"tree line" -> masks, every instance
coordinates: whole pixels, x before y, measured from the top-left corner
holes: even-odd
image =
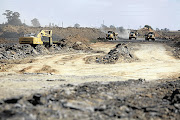
[[[7,21],[7,22],[3,24],[15,25],[19,26],[26,25],[27,26],[24,22],[23,24],[20,18],[20,13],[18,12],[14,12],[10,10],[5,10],[5,12],[1,15],[4,15],[6,17]],[[35,18],[31,20],[31,23],[33,27],[41,27],[41,25],[38,19],[36,18]],[[75,28],[79,28],[80,26],[81,25],[77,23],[74,25]],[[54,25],[54,23],[50,23],[49,26],[49,27],[53,27],[58,25]]]
[[[5,24],[14,25],[21,25],[19,26],[23,25],[27,25],[26,24],[21,22],[20,15],[20,13],[18,12],[14,12],[10,10],[5,10],[5,12],[1,15],[4,15],[6,17],[7,21]],[[103,24],[101,25],[101,29],[105,29],[109,28],[114,29],[120,29],[118,30],[123,31],[124,29],[125,28],[121,27],[116,28],[114,25],[110,25],[109,27]],[[31,20],[31,23],[33,27],[41,27],[41,25],[38,19],[36,18],[35,18]],[[156,28],[156,31],[168,31],[170,30],[166,28],[159,30],[161,29]],[[75,28],[79,28],[80,26],[81,25],[77,23],[75,24],[74,25]],[[149,25],[147,25],[143,26],[149,29],[153,29],[152,30],[154,29]],[[49,27],[53,27],[58,25],[54,25],[52,22],[52,24],[50,23]]]
[[[26,25],[26,24],[21,22],[20,15],[20,13],[18,12],[14,12],[10,10],[5,10],[5,12],[1,15],[4,15],[6,17],[7,21],[5,24],[14,25],[23,26],[21,25]],[[41,26],[39,20],[36,18],[35,18],[31,20],[31,23],[33,27],[40,27]]]

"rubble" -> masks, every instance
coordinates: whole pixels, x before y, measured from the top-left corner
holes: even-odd
[[[135,60],[135,58],[131,52],[130,49],[126,44],[120,44],[122,43],[118,44],[115,46],[117,47],[112,50],[106,55],[102,57],[97,57],[96,61],[97,63],[110,64],[114,64],[118,61],[123,62],[131,62]]]
[[[36,63],[34,66],[22,65],[23,66],[17,73],[22,73],[23,77],[22,78],[18,75],[13,79],[12,73],[2,73],[2,82],[8,81],[7,83],[0,86],[3,87],[2,94],[7,93],[11,95],[9,91],[20,89],[28,93],[28,90],[30,95],[26,94],[23,96],[17,96],[22,93],[13,94],[12,98],[0,99],[0,120],[17,120],[21,119],[34,120],[38,120],[51,119],[55,120],[64,119],[76,119],[80,120],[89,119],[138,119],[143,120],[164,119],[168,120],[180,118],[180,80],[177,78],[172,80],[168,79],[150,81],[146,78],[142,78],[142,72],[140,72],[139,79],[131,79],[126,81],[122,81],[122,74],[117,77],[106,75],[108,76],[101,76],[101,72],[95,71],[100,73],[99,75],[85,76],[80,73],[82,77],[74,75],[72,76],[54,75],[59,72],[60,73],[56,62],[62,62],[62,67],[58,67],[63,71],[67,64],[71,71],[70,65],[76,67],[74,63],[78,60],[75,55],[65,53],[65,56],[59,57],[49,64],[44,64],[38,68]],[[90,51],[93,49],[89,47],[89,41],[92,40],[98,36],[103,42],[103,35],[99,36],[100,33],[95,29],[69,28],[65,29],[61,28],[53,28],[56,36],[60,38],[59,43],[50,47],[46,47],[42,45],[33,46],[29,45],[12,44],[10,43],[0,45],[0,58],[1,62],[0,69],[1,72],[6,72],[16,64],[21,63],[33,63],[34,59],[29,59],[26,61],[16,60],[34,56],[52,54],[64,51],[62,50],[86,51],[94,52],[98,54],[87,54],[79,57],[87,64],[94,62],[98,69],[99,64],[114,64],[118,62],[129,62],[136,61],[137,59],[132,50],[132,46],[129,44],[120,43],[108,53],[101,51]],[[32,31],[36,31],[41,28],[29,28],[17,26],[17,28],[12,26],[6,26],[4,31],[8,31],[3,33],[2,33],[0,37],[18,37],[22,34]],[[24,86],[33,87],[29,84],[38,81],[36,88],[36,90],[31,89],[24,89]],[[179,47],[179,43],[174,45],[176,55],[178,55]],[[89,69],[91,65],[87,65],[86,73],[93,69]],[[111,80],[117,81],[115,82],[106,82],[107,77]],[[82,79],[83,84],[80,84],[76,79]],[[15,88],[11,88],[16,82],[19,82]],[[87,82],[92,79],[100,82]],[[142,69],[149,71],[149,66]],[[36,71],[26,71],[33,68]],[[122,73],[131,77],[131,74]],[[7,60],[10,61],[6,63],[2,60]],[[157,59],[158,64],[162,62]],[[7,85],[12,84],[11,87],[7,87]],[[110,41],[115,43],[120,41]],[[8,92],[3,92],[6,88]],[[15,65],[13,70],[17,69]],[[48,59],[52,60],[53,56]],[[167,63],[171,60],[167,59]],[[78,63],[78,67],[82,65]],[[58,59],[63,59],[63,62]],[[28,82],[28,77],[31,78]],[[23,87],[19,87],[21,84]]]
[[[91,50],[93,49],[89,47],[81,42],[75,42],[72,46],[73,49],[78,50]]]
[[[179,59],[180,57],[180,37],[175,37],[173,40],[168,43],[166,43],[174,49],[171,50],[174,56]]]
[[[179,98],[179,90],[180,84],[179,80],[166,82],[162,81],[158,83],[150,82],[144,82],[137,80],[130,80],[128,81],[110,82],[105,84],[100,82],[86,83],[79,85],[62,85],[57,89],[53,89],[48,92],[42,93],[36,93],[31,96],[27,97],[20,97],[14,98],[7,100],[2,101],[0,105],[0,120],[16,118],[18,119],[27,117],[30,119],[93,119],[144,119],[177,119],[180,117]],[[127,94],[122,94],[125,90]],[[8,102],[6,101],[13,101],[14,102]],[[129,95],[127,93],[130,92]]]
[[[30,45],[26,45],[14,44],[13,45],[1,44],[0,49],[0,60],[5,59],[20,59],[25,58],[29,56],[34,56],[38,54],[36,50]]]
[[[53,53],[58,53],[64,50],[68,50],[72,51],[76,50],[87,51],[89,51],[93,49],[87,46],[89,45],[86,45],[80,42],[74,42],[73,44],[69,45],[65,45],[59,44],[61,45],[55,44],[50,47],[46,47],[43,45],[37,45],[33,47],[31,45],[27,44],[1,44],[0,47],[0,60],[4,60],[17,59],[21,59],[29,57],[41,55],[45,55]]]
[[[35,49],[37,52],[37,54],[48,54],[49,52],[47,48],[43,45],[37,45],[35,48]]]

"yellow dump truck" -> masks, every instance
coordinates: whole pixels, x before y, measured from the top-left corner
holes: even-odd
[[[117,40],[118,33],[112,32],[114,31],[108,31],[108,33],[106,35],[106,39],[111,40]]]
[[[130,32],[129,36],[129,40],[133,39],[131,38],[137,39],[137,33],[135,32]]]
[[[19,39],[19,43],[22,44],[27,44],[36,45],[43,44],[44,43],[41,38],[44,36],[49,38],[49,46],[51,46],[53,44],[52,39],[52,30],[42,30],[37,34],[27,34],[23,36],[25,37],[20,37]]]
[[[154,41],[155,40],[155,36],[154,32],[149,32],[149,33],[145,35],[145,40],[150,40],[150,39]]]

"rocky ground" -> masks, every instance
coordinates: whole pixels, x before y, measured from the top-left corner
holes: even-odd
[[[179,58],[179,43],[178,39],[174,41],[152,42],[150,41],[146,42],[141,40],[133,41],[128,41],[122,42],[121,40],[115,41],[94,43],[97,42],[94,38],[103,37],[103,33],[96,29],[84,28],[53,28],[54,32],[60,38],[59,44],[48,47],[40,45],[33,47],[29,45],[22,45],[12,42],[7,39],[1,39],[0,43],[7,43],[0,45],[0,104],[0,120],[57,120],[61,119],[66,120],[83,119],[103,119],[107,120],[112,119],[125,119],[155,120],[159,119],[172,120],[179,120],[180,116],[180,70],[178,66],[180,65]],[[0,29],[0,37],[7,36],[17,37],[25,33],[37,31],[37,28],[16,27],[12,26],[6,26]]]
[[[136,119],[147,120],[151,119],[158,120],[156,119],[178,120],[180,117],[180,80],[177,72],[174,77],[174,72],[178,71],[177,67],[172,67],[173,61],[178,67],[178,60],[170,56],[166,50],[164,44],[156,43],[130,44],[121,44],[99,43],[91,47],[95,50],[100,52],[94,53],[93,51],[88,53],[75,53],[71,54],[67,53],[65,55],[57,54],[56,56],[52,56],[38,57],[41,59],[34,59],[31,61],[26,62],[20,61],[15,64],[13,62],[9,65],[16,65],[13,67],[6,68],[6,75],[1,74],[0,78],[2,84],[0,87],[1,91],[5,94],[12,94],[14,97],[7,97],[0,100],[0,120],[19,120],[23,119],[28,120],[37,120],[80,119]],[[96,54],[101,54],[98,56],[109,56],[109,60],[117,57],[116,61],[110,64],[105,63],[101,64],[92,62],[86,63],[86,57],[96,56]],[[122,77],[127,75],[132,75],[127,78],[133,78],[137,75],[143,77],[138,79],[131,79],[124,81]],[[129,63],[129,61],[125,61],[120,60],[128,57],[126,60],[132,59],[134,58],[129,56],[135,56],[140,60]],[[166,77],[161,68],[171,74],[169,77]],[[158,74],[164,77],[158,80],[158,77],[152,78]],[[33,66],[35,67],[40,66],[42,65],[39,70],[34,69],[33,73]],[[11,73],[10,70],[14,71],[16,69],[21,69],[16,73]],[[24,94],[20,94],[22,91],[31,93],[30,95]],[[40,54],[42,49],[33,48]],[[64,75],[62,71],[58,73],[59,70],[65,70]],[[17,94],[14,94],[17,90],[21,91]],[[132,72],[127,70],[135,69],[138,68]],[[147,68],[151,77],[148,77]],[[167,71],[173,68],[173,72]],[[160,63],[165,64],[162,67]],[[50,74],[52,73],[56,73],[58,75]],[[32,93],[27,90],[33,90]],[[153,64],[155,68],[151,68]],[[51,72],[48,76],[47,72]],[[71,76],[67,76],[68,72]],[[50,65],[49,61],[53,62]],[[44,84],[48,84],[45,87]],[[40,60],[42,59],[43,63]]]
[[[81,42],[77,41],[78,42],[73,42],[65,44],[64,43],[60,44],[57,45],[57,44],[50,47],[46,47],[43,45],[38,45],[34,47],[30,46],[32,45],[24,44],[1,44],[0,47],[0,58],[1,62],[3,60],[20,59],[26,58],[29,57],[34,57],[40,55],[45,55],[59,53],[72,51],[76,50],[80,50],[85,52],[86,51],[91,51],[92,49],[87,45]]]
[[[172,51],[175,57],[180,58],[180,37],[176,38],[175,38],[171,44],[170,46],[174,48],[173,51]]]
[[[138,80],[131,80],[119,82],[100,82],[86,83],[78,85],[69,84],[59,86],[59,89],[52,89],[48,92],[44,93],[37,93],[30,96],[19,96],[9,99],[1,100],[0,105],[0,120],[16,120],[25,119],[29,120],[60,119],[137,119],[144,120],[155,119],[153,120],[162,119],[173,119],[178,120],[180,117],[180,79],[174,80],[167,80],[152,82],[146,82],[143,78]]]
[[[0,25],[0,44],[1,42],[0,49],[0,60],[19,59],[27,58],[28,57],[32,57],[40,55],[44,55],[58,53],[67,52],[77,50],[86,51],[90,51],[92,50],[89,46],[92,41],[97,42],[97,38],[100,37],[104,37],[105,35],[106,34],[97,29],[91,28],[39,28],[23,26]],[[22,45],[18,44],[18,38],[24,35],[24,34],[41,32],[39,31],[43,29],[48,29],[53,30],[53,42],[57,42],[59,44],[56,44],[50,47],[46,47],[41,45],[36,46],[26,45]],[[46,41],[46,38],[42,38],[43,41]]]

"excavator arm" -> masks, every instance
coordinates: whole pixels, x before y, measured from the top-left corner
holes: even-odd
[[[37,37],[40,38],[44,36],[49,38],[49,46],[51,46],[53,44],[52,39],[52,30],[41,30],[41,32],[37,34]]]

